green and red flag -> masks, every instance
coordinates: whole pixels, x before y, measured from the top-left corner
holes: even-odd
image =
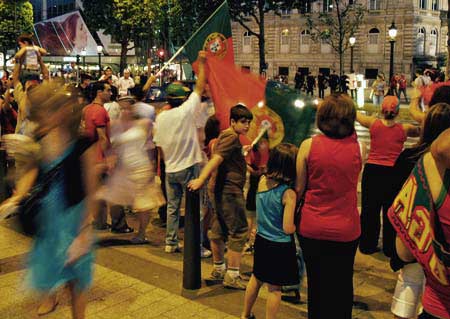
[[[234,55],[229,11],[227,2],[225,0],[191,38],[185,46],[186,53],[195,71],[198,51],[202,50],[207,51],[207,78],[216,111],[216,116],[221,124],[221,130],[229,127],[229,114],[230,108],[239,103],[247,106],[252,112],[254,116],[248,135],[249,140],[255,139],[263,127],[271,126],[267,130],[267,136],[271,148],[282,142],[288,142],[297,145],[308,136],[310,126],[314,119],[313,99],[299,94],[299,92],[277,82],[270,81],[237,67],[234,62]]]

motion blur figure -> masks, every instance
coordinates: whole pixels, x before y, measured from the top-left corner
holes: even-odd
[[[77,91],[54,81],[37,86],[29,95],[30,103],[30,119],[37,124],[36,130],[35,157],[29,160],[26,171],[17,184],[16,193],[2,205],[11,204],[18,205],[34,185],[41,183],[48,185],[48,190],[40,200],[37,216],[37,230],[32,249],[28,259],[29,272],[28,281],[30,288],[44,294],[52,293],[67,283],[71,291],[72,315],[74,319],[84,319],[87,299],[86,293],[92,281],[92,266],[94,258],[92,251],[93,234],[91,229],[92,217],[96,209],[92,196],[95,192],[96,175],[93,171],[95,160],[95,150],[87,140],[77,137],[82,108],[77,103]],[[14,143],[14,140],[29,138],[24,136],[6,135],[6,148],[14,153],[21,152],[10,148],[29,148],[31,143]],[[50,171],[52,178],[48,178]]]

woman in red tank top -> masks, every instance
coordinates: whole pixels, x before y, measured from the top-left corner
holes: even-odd
[[[399,101],[397,97],[393,96],[388,96],[383,100],[382,107],[382,111],[383,119],[366,116],[358,112],[357,117],[357,121],[363,126],[369,129],[371,138],[370,145],[370,152],[364,168],[361,185],[362,193],[361,225],[360,252],[364,254],[372,254],[380,250],[377,246],[381,228],[380,217],[380,210],[383,209],[383,251],[386,256],[391,257],[394,247],[394,243],[395,233],[386,215],[389,208],[396,194],[393,188],[394,181],[392,179],[394,175],[393,167],[402,149],[407,136],[418,136],[420,131],[418,127],[408,124],[400,124],[396,122],[396,118],[399,113]]]
[[[327,319],[332,318],[351,319],[353,298],[353,268],[360,230],[359,216],[357,208],[357,185],[362,163],[360,149],[354,127],[356,112],[352,99],[346,95],[333,94],[325,98],[317,112],[317,124],[323,135],[318,135],[306,140],[301,144],[297,158],[297,177],[296,190],[299,198],[305,198],[301,213],[300,222],[297,228],[307,271],[308,293],[308,319]]]

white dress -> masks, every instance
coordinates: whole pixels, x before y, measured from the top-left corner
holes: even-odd
[[[145,147],[147,140],[147,131],[143,125],[138,122],[130,128],[125,130],[122,124],[118,121],[112,125],[111,136],[112,148],[117,157],[117,163],[115,168],[103,187],[99,192],[98,197],[112,204],[127,206],[132,206],[134,211],[141,212],[157,208],[165,204],[165,200],[159,185],[155,181],[155,175],[153,167]]]

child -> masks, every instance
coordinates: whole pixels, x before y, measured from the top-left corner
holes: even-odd
[[[40,78],[40,63],[41,55],[47,54],[46,50],[37,46],[33,45],[32,38],[28,35],[24,34],[18,37],[18,45],[20,46],[20,50],[16,53],[15,58],[16,62],[20,62],[21,68],[20,80],[24,86],[26,81],[30,80],[34,80],[38,81]]]
[[[239,134],[247,134],[253,115],[245,106],[238,104],[230,109],[230,127],[221,133],[214,148],[214,153],[211,159],[203,169],[198,179],[192,180],[188,186],[191,191],[199,190],[213,172],[217,170],[214,192],[214,214],[212,218],[211,229],[209,236],[213,253],[214,270],[211,275],[211,279],[217,281],[221,280],[226,288],[245,290],[246,286],[239,273],[241,256],[247,237],[248,226],[246,218],[243,191],[246,175],[246,162],[242,152],[250,149],[250,145],[243,147],[239,139]],[[225,243],[228,239],[228,269],[226,268],[224,258]]]
[[[296,192],[290,188],[295,181],[296,175],[296,158],[297,148],[291,144],[283,143],[274,148],[271,152],[269,157],[267,173],[261,177],[258,187],[258,192],[256,196],[257,222],[257,233],[255,241],[255,246],[253,272],[246,290],[243,311],[241,315],[241,319],[255,318],[251,311],[263,283],[267,283],[269,291],[266,308],[266,319],[275,318],[281,301],[281,286],[299,284],[298,269],[295,242],[292,235],[295,231],[294,217],[296,202]]]

